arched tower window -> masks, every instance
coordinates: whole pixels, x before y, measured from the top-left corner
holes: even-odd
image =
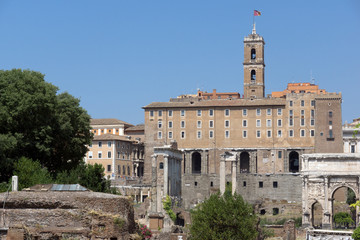
[[[255,49],[251,49],[251,59],[256,59],[256,50]]]
[[[192,155],[192,173],[201,173],[201,154],[198,152],[194,152]]]
[[[251,70],[251,81],[254,82],[256,81],[256,71],[255,70]]]

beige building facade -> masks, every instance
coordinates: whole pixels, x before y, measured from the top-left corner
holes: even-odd
[[[237,167],[233,168],[230,161],[225,164],[227,182],[231,182],[232,169],[237,170],[237,181],[236,191],[242,194],[245,199],[252,201],[263,199],[301,201],[301,179],[297,176],[301,167],[300,156],[305,153],[336,152],[342,152],[341,107],[341,94],[311,91],[292,92],[281,95],[265,97],[265,84],[264,39],[253,30],[252,34],[244,38],[244,97],[239,99],[229,98],[225,99],[203,98],[197,97],[175,98],[167,102],[154,102],[144,107],[145,113],[145,179],[150,182],[151,176],[151,156],[154,152],[154,147],[166,145],[175,140],[183,154],[183,160],[181,165],[182,179],[182,195],[185,208],[191,208],[210,194],[220,188],[220,164],[222,154],[230,153],[237,156]],[[294,189],[295,184],[299,184],[299,189]],[[305,83],[303,88],[308,87]]]
[[[106,177],[114,180],[117,179],[125,179],[142,177],[144,173],[144,144],[141,139],[144,135],[143,127],[134,126],[117,119],[91,119],[91,125],[94,136],[91,144],[85,158],[85,162],[91,164],[101,164],[104,168]],[[131,135],[124,135],[128,133]]]

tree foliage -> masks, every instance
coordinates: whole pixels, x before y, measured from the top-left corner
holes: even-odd
[[[60,184],[79,184],[93,191],[100,192],[110,192],[110,181],[104,178],[104,169],[102,165],[98,164],[90,165],[92,164],[86,164],[80,163],[76,168],[69,171],[64,171],[58,174],[56,182]]]
[[[254,213],[251,205],[244,201],[241,195],[236,194],[232,195],[230,190],[226,190],[223,196],[219,193],[211,195],[207,200],[197,206],[191,213],[192,222],[190,229],[191,239],[198,240],[226,239],[239,240],[245,239],[250,240],[256,238],[258,234],[256,229],[258,220],[257,216]]]
[[[22,157],[39,161],[42,166],[47,168],[53,175],[59,171],[72,169],[79,164],[87,150],[86,145],[90,143],[91,139],[90,128],[90,118],[86,111],[79,104],[79,100],[67,93],[62,93],[57,95],[58,88],[44,80],[44,75],[38,72],[26,70],[15,69],[7,71],[0,71],[0,178],[0,182],[8,180],[12,174],[14,162]]]
[[[18,176],[18,184],[19,190],[36,185],[37,184],[47,184],[52,183],[52,179],[49,173],[45,167],[44,169],[38,161],[33,161],[30,159],[23,157],[22,157],[17,161],[15,162],[14,167],[14,175]]]
[[[354,231],[352,235],[352,239],[356,240],[360,240],[360,227],[357,227]]]
[[[354,224],[354,221],[352,219],[350,214],[346,212],[339,212],[334,215],[334,221],[339,227],[339,225],[342,226],[347,226],[351,224]]]

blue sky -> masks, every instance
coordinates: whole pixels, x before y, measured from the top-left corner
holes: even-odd
[[[167,101],[172,97],[183,94],[196,93],[198,88],[205,91],[234,91],[243,93],[243,38],[251,33],[253,9],[261,11],[262,15],[255,18],[257,31],[265,40],[265,71],[266,93],[283,90],[289,82],[309,82],[312,74],[316,84],[330,92],[343,92],[343,121],[349,121],[360,116],[359,94],[360,80],[360,1],[356,0],[279,1],[199,0],[121,0],[93,1],[89,0],[63,1],[36,0],[30,1],[0,0],[0,69],[10,69],[17,68],[35,70],[45,74],[45,79],[59,87],[60,92],[68,92],[81,100],[81,104],[93,118],[116,118],[135,124],[144,122],[143,106],[155,101]]]

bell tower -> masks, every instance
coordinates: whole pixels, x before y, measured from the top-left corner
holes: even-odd
[[[243,64],[244,70],[244,98],[264,98],[265,94],[265,89],[264,72],[265,68],[264,57],[264,47],[265,43],[263,37],[262,37],[256,33],[255,25],[254,23],[252,33],[244,38],[244,60]]]

